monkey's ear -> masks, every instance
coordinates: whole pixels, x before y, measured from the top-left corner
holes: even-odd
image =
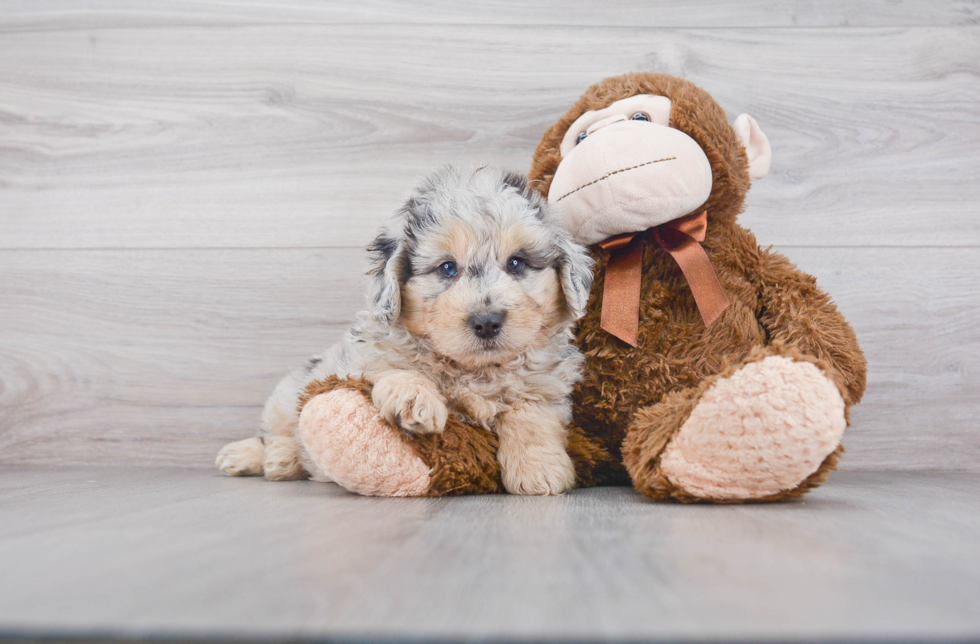
[[[368,291],[368,302],[374,319],[387,327],[398,318],[400,311],[400,279],[404,259],[399,239],[388,230],[382,230],[378,237],[369,244],[368,249],[372,262],[372,266],[368,273],[370,283]]]
[[[744,147],[748,157],[750,179],[754,180],[762,178],[768,174],[770,168],[772,151],[768,138],[753,117],[747,114],[742,114],[735,120],[733,127],[737,137]]]

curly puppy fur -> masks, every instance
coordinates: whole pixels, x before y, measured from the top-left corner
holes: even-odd
[[[368,296],[370,311],[361,312],[342,341],[281,381],[266,404],[259,437],[229,444],[218,454],[217,466],[230,475],[264,475],[271,480],[327,478],[303,449],[297,433],[301,397],[309,385],[332,377],[362,379],[373,386],[369,396],[383,419],[413,436],[439,434],[461,422],[493,432],[503,487],[515,494],[551,494],[566,491],[574,482],[573,463],[567,452],[572,387],[580,376],[582,356],[571,342],[573,325],[582,316],[591,287],[591,258],[552,221],[546,204],[522,176],[486,167],[471,170],[445,167],[424,178],[410,198],[368,248],[372,263]]]
[[[694,139],[706,153],[712,167],[713,187],[705,206],[709,221],[704,247],[732,304],[710,328],[705,328],[685,278],[675,262],[647,233],[643,258],[639,338],[638,346],[632,348],[599,328],[604,275],[609,253],[594,247],[596,282],[576,339],[586,358],[584,376],[575,390],[573,429],[596,441],[611,457],[597,460],[591,471],[580,471],[580,484],[633,484],[647,496],[685,501],[708,500],[672,486],[659,472],[659,454],[682,425],[710,382],[752,360],[766,347],[764,354],[794,355],[819,364],[838,387],[848,408],[860,400],[865,388],[866,363],[853,330],[813,278],[799,270],[782,255],[760,247],[752,233],[736,223],[750,185],[747,156],[723,110],[708,93],[689,82],[668,75],[639,73],[609,78],[589,88],[574,106],[547,131],[535,153],[528,178],[546,196],[561,158],[559,146],[570,125],[586,111],[601,109],[620,99],[640,94],[667,96],[671,101],[670,125]],[[842,449],[838,448],[799,487],[759,500],[781,500],[800,495],[825,480],[828,471],[835,468]]]

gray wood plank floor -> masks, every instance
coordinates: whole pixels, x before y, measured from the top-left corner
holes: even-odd
[[[130,1],[0,0],[0,463],[207,465],[221,442],[253,433],[264,397],[281,374],[338,337],[361,303],[362,247],[420,174],[445,162],[485,163],[525,170],[541,133],[592,81],[629,70],[665,71],[685,76],[710,90],[733,117],[744,110],[756,116],[774,143],[774,172],[754,186],[743,221],[766,244],[772,244],[817,276],[853,323],[870,360],[869,396],[855,411],[844,468],[980,470],[980,286],[980,4],[974,1],[678,2],[387,2]]]
[[[707,507],[649,503],[627,488],[592,489],[552,498],[488,496],[447,499],[372,499],[347,494],[331,483],[270,483],[257,479],[230,479],[202,470],[9,467],[0,473],[0,634],[147,637],[278,638],[298,637],[514,639],[541,641],[718,641],[976,640],[980,629],[980,473],[841,473],[802,502],[776,505]]]

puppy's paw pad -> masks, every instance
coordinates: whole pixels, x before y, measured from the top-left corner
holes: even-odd
[[[260,438],[254,437],[228,444],[219,451],[215,463],[218,469],[230,476],[261,476],[263,472],[263,464],[265,456],[265,448]]]
[[[373,400],[383,418],[390,423],[410,432],[417,433],[438,433],[444,430],[448,417],[448,410],[444,398],[430,385],[424,384],[417,379],[384,379],[375,384],[372,394]]]
[[[414,401],[411,402],[407,410],[401,416],[401,426],[408,431],[419,433],[436,433],[444,431],[448,416],[448,410],[446,405],[438,394],[424,389],[419,391]]]
[[[525,457],[508,463],[502,469],[502,482],[509,493],[519,495],[555,495],[562,494],[573,488],[575,481],[575,473],[573,463],[565,451]]]

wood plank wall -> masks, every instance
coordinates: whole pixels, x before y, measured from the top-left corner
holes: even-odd
[[[541,133],[594,81],[632,69],[684,75],[709,90],[731,115],[751,112],[769,135],[774,149],[773,172],[754,187],[742,222],[817,277],[855,326],[870,361],[870,387],[846,440],[848,469],[980,469],[980,2],[959,1],[657,1],[343,2],[0,0],[0,463],[77,463],[208,466],[221,443],[253,433],[264,397],[281,374],[339,336],[361,302],[362,247],[420,174],[444,162],[492,163],[525,171]]]

